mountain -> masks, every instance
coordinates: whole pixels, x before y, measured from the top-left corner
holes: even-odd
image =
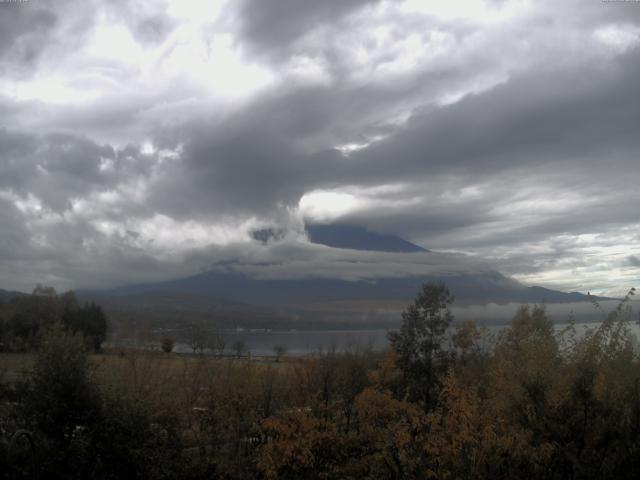
[[[324,278],[278,279],[254,278],[240,272],[235,262],[227,262],[207,272],[192,276],[163,282],[124,286],[107,290],[79,291],[80,296],[117,309],[142,312],[146,315],[167,319],[168,324],[176,315],[209,316],[226,325],[237,323],[263,328],[279,328],[275,325],[291,325],[291,318],[305,318],[305,329],[320,317],[326,324],[327,318],[334,325],[344,325],[352,321],[372,322],[371,312],[398,310],[414,299],[424,282],[444,282],[456,298],[457,306],[517,303],[566,303],[586,301],[594,298],[578,293],[567,293],[539,287],[526,286],[495,271],[486,271],[482,273],[447,273],[401,277],[383,276],[372,279],[351,281],[338,278]],[[359,227],[340,225],[309,225],[306,231],[311,242],[346,251],[351,250],[394,252],[400,255],[419,252],[429,255],[437,255],[394,235],[375,233]],[[287,233],[281,230],[265,229],[253,232],[254,240],[264,244],[279,242]]]
[[[414,299],[424,281],[445,282],[455,297],[455,306],[462,307],[474,305],[524,303],[544,303],[550,304],[584,302],[590,298],[578,293],[566,293],[538,287],[527,287],[496,272],[486,274],[382,278],[371,281],[350,281],[335,279],[272,280],[251,278],[240,273],[231,271],[211,271],[190,277],[166,282],[122,287],[109,290],[77,292],[82,301],[94,301],[103,307],[110,317],[123,319],[125,323],[136,323],[142,318],[158,326],[169,328],[203,321],[217,325],[221,328],[276,329],[309,329],[314,330],[388,328],[398,321],[400,311]],[[499,322],[508,318],[491,318]]]
[[[320,244],[336,248],[351,249],[369,251],[396,252],[429,252],[425,249],[394,235],[375,233],[361,227],[346,225],[316,224],[307,225],[306,229],[309,239],[313,243]]]
[[[457,304],[518,303],[564,303],[588,300],[588,296],[577,293],[566,293],[539,287],[528,287],[508,278],[497,272],[457,275],[427,275],[423,276],[379,278],[372,281],[353,281],[325,278],[287,279],[266,279],[252,278],[235,271],[211,271],[190,277],[164,282],[121,287],[104,292],[115,296],[133,296],[153,292],[178,292],[198,297],[205,297],[219,301],[274,307],[334,302],[365,301],[411,301],[425,282],[444,282],[455,296]]]

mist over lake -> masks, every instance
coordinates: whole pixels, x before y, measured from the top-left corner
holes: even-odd
[[[399,313],[398,320],[390,324],[389,328],[371,328],[336,330],[277,330],[255,329],[224,330],[222,333],[227,344],[226,354],[233,355],[232,345],[240,340],[252,355],[273,356],[275,347],[284,347],[288,355],[295,356],[323,353],[334,351],[339,352],[369,349],[381,351],[389,347],[388,332],[396,328],[399,321]],[[452,308],[456,320],[450,330],[454,329],[456,324],[466,320],[474,320],[478,326],[486,326],[486,337],[484,341],[488,344],[492,342],[492,338],[507,326],[520,304],[492,305]],[[588,329],[596,328],[606,315],[589,303],[582,302],[570,304],[550,304],[545,307],[554,324],[556,331],[561,332],[570,325],[570,318],[573,317],[577,335],[582,336]],[[186,340],[189,334],[189,329],[177,329],[170,332],[178,338],[175,351],[181,353],[189,353],[193,351]],[[633,335],[640,338],[640,325],[638,321],[638,308],[640,301],[630,302],[629,327]],[[599,302],[603,312],[610,312],[620,304],[616,301]],[[159,345],[149,345],[157,349]]]

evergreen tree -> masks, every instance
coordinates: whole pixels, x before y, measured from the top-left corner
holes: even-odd
[[[447,287],[443,284],[426,283],[413,303],[402,314],[402,324],[399,332],[389,332],[389,339],[397,355],[397,365],[401,371],[406,394],[410,400],[421,402],[427,411],[435,399],[434,391],[439,375],[445,370],[445,354],[442,349],[443,337],[453,318],[449,308],[454,299]]]

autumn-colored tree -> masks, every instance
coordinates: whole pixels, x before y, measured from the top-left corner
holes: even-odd
[[[422,408],[414,403],[396,399],[388,392],[382,392],[368,387],[356,398],[356,410],[358,421],[357,445],[358,457],[346,469],[353,474],[354,478],[387,479],[424,478],[427,457],[423,445],[428,434],[426,418]]]
[[[401,372],[397,366],[397,353],[391,348],[385,351],[381,360],[379,360],[376,367],[368,372],[368,376],[371,383],[375,388],[381,391],[389,391],[397,397],[401,397]]]
[[[462,362],[466,362],[469,357],[480,353],[481,349],[480,340],[485,332],[485,328],[478,328],[474,321],[466,320],[456,326],[453,334],[451,338],[452,346],[457,354],[458,354]]]
[[[356,398],[369,384],[368,372],[371,366],[370,361],[371,353],[367,350],[361,350],[356,347],[346,351],[335,360],[335,367],[337,372],[336,379],[336,386],[337,402],[340,408],[341,427],[347,434],[351,430],[354,418],[354,414]]]
[[[429,433],[426,437],[424,446],[427,457],[427,477],[435,479],[448,478],[500,478],[500,472],[509,471],[514,465],[519,465],[521,457],[533,454],[527,448],[529,439],[527,432],[517,426],[509,425],[509,420],[502,412],[494,410],[486,399],[482,399],[475,387],[462,384],[451,368],[443,380],[439,395],[438,406],[428,414],[427,420]]]
[[[283,412],[275,417],[265,420],[262,424],[264,435],[271,440],[257,450],[257,467],[267,479],[276,479],[333,478],[332,474],[349,455],[340,446],[340,436],[335,425],[318,418],[306,409],[294,409]]]

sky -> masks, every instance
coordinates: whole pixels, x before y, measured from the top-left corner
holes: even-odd
[[[363,0],[178,0],[34,0],[0,3],[0,288],[30,290],[38,282],[59,288],[104,287],[182,277],[224,264],[263,277],[322,275],[356,279],[439,271],[495,269],[523,283],[570,291],[618,293],[640,284],[640,159],[640,2],[585,0],[409,0],[385,1]],[[434,254],[376,254],[331,249],[308,242],[304,223],[331,223],[361,226],[380,233],[393,233],[431,250]],[[251,232],[268,227],[282,233],[269,242],[255,241]]]

